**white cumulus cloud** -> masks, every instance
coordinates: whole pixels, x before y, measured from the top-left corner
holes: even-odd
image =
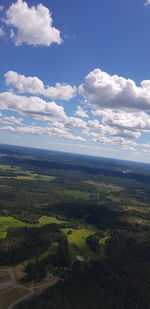
[[[80,117],[83,118],[89,118],[88,114],[80,107],[82,106],[77,106],[77,108],[75,112],[75,115]]]
[[[6,126],[4,127],[0,127],[0,130],[3,131],[9,131],[15,133],[28,134],[44,136],[55,136],[64,138],[73,140],[78,141],[84,142],[85,140],[85,139],[79,136],[76,136],[72,134],[66,130],[62,128],[50,127],[31,126],[22,126],[14,127],[10,126]]]
[[[94,142],[98,142],[104,144],[113,144],[120,145],[123,149],[130,150],[134,150],[135,152],[137,144],[137,143],[133,141],[127,140],[122,137],[117,137],[119,136],[114,137],[110,137],[100,136],[101,137],[93,138],[92,141]]]
[[[99,69],[95,69],[95,70],[91,72],[87,75],[83,84],[79,86],[79,92],[85,99],[85,103],[89,105],[95,109],[99,109],[104,108],[130,111],[143,110],[150,110],[150,80],[140,82],[142,83],[138,87],[133,80],[124,78],[117,75],[112,75],[112,76],[105,72]]]
[[[149,133],[150,131],[150,115],[142,111],[129,113],[129,112],[122,111],[118,111],[107,109],[101,109],[103,110],[98,110],[92,111],[93,115],[102,117],[103,129],[104,130],[111,135],[116,135],[129,137],[134,138],[139,138],[142,132]]]
[[[17,125],[21,124],[23,121],[23,119],[21,118],[17,118],[13,116],[5,116],[0,113],[0,123],[6,124],[10,124],[13,125],[11,124]]]
[[[130,130],[139,130],[143,131],[150,130],[150,116],[146,113],[141,111],[137,113],[131,113],[111,111],[111,112],[105,114],[105,115],[102,119],[103,123],[110,126],[117,127],[121,129],[122,128]]]
[[[146,148],[150,148],[150,144],[141,144],[141,146]]]
[[[76,130],[80,132],[81,134],[88,135],[89,133],[89,131],[87,127],[87,123],[83,120],[79,118],[73,117],[67,117],[65,120],[65,127],[71,130]]]
[[[146,153],[150,153],[150,150],[142,149],[142,152]]]
[[[66,117],[63,107],[58,105],[54,102],[47,102],[40,98],[33,96],[31,97],[21,96],[8,92],[3,92],[5,93],[0,93],[0,109],[3,110],[10,110],[15,111],[23,115],[32,117],[33,118],[41,120],[51,120],[49,121],[56,120],[64,120]]]
[[[100,128],[100,124],[98,120],[96,118],[95,120],[91,120],[87,121],[87,126],[90,128],[96,130],[94,129],[99,129]]]
[[[145,6],[150,5],[150,0],[148,0],[145,2]]]
[[[131,80],[116,76],[112,76],[98,69],[90,73],[85,79],[85,83],[79,86],[79,92],[84,96],[86,104],[92,108],[91,112],[93,116],[91,118],[82,107],[78,105],[74,114],[77,118],[66,114],[63,107],[55,103],[54,99],[68,100],[77,94],[77,88],[66,84],[61,84],[57,83],[55,87],[44,85],[43,81],[35,76],[32,77],[19,74],[13,71],[8,71],[5,75],[5,84],[10,87],[9,92],[0,93],[0,106],[1,110],[9,110],[14,111],[24,116],[34,119],[43,121],[42,127],[38,124],[30,125],[22,124],[22,119],[14,117],[4,116],[0,113],[0,122],[6,125],[0,129],[16,133],[34,134],[44,136],[55,136],[84,142],[86,137],[90,142],[117,145],[126,150],[135,151],[137,145],[149,151],[149,144],[142,144],[136,143],[133,139],[138,139],[142,133],[150,133],[150,116],[148,111],[150,104],[150,80],[144,80],[139,87]],[[48,102],[39,96],[50,98]],[[47,121],[45,128],[44,121]],[[16,95],[14,91],[18,91]]]
[[[140,137],[141,136],[141,132],[137,131],[128,130],[123,128],[119,128],[103,125],[100,126],[100,131],[105,134],[111,135],[112,136],[116,136],[128,138],[134,138],[136,139]]]
[[[36,6],[29,7],[27,2],[21,0],[17,0],[16,3],[12,3],[6,12],[6,16],[5,23],[9,26],[11,26],[11,37],[14,41],[16,46],[20,45],[24,43],[35,46],[40,45],[49,46],[53,43],[61,44],[62,40],[60,35],[60,31],[53,26],[53,20],[51,16],[51,13],[48,8],[40,4]]]
[[[27,77],[24,75],[19,74],[16,72],[12,71],[8,71],[5,75],[5,81],[7,86],[11,86],[15,87],[18,92],[22,94],[27,93],[35,95],[41,95],[51,99],[69,100],[73,98],[76,94],[77,91],[75,86],[73,87],[68,84],[66,84],[56,83],[56,86],[54,87],[49,86],[45,86],[43,82],[37,77],[36,76],[32,77]]]

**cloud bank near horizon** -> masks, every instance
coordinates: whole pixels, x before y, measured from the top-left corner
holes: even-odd
[[[150,117],[149,113],[150,107],[150,80],[144,80],[138,87],[133,80],[106,73],[99,69],[95,69],[86,76],[84,82],[80,85],[72,86],[68,84],[56,83],[56,86],[45,86],[43,82],[37,77],[26,76],[13,71],[6,72],[4,76],[6,87],[8,87],[7,91],[0,93],[0,107],[4,114],[0,115],[0,121],[1,125],[0,130],[5,131],[22,134],[28,134],[44,136],[55,136],[75,141],[79,141],[84,144],[87,142],[93,144],[108,144],[120,147],[125,150],[136,151],[138,146],[144,149],[148,148],[147,144],[143,144],[139,140],[142,134],[150,134]],[[63,101],[67,101],[72,105],[71,99],[76,97],[76,110],[71,114],[67,112]],[[7,111],[15,112],[14,116],[5,115]],[[31,122],[28,126],[26,122],[27,118]],[[77,104],[82,100],[82,105]],[[18,118],[19,114],[23,118]],[[60,99],[63,103],[60,105]]]

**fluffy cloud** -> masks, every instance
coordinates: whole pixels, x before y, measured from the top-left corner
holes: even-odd
[[[136,139],[140,137],[141,136],[141,132],[136,132],[128,130],[117,130],[116,128],[116,132],[113,134],[109,134],[112,135],[128,138],[132,138]]]
[[[104,110],[100,110],[92,111],[93,115],[102,117],[102,123],[99,127],[100,131],[106,134],[108,134],[112,136],[117,136],[129,138],[138,138],[141,136],[141,132],[144,131],[144,132],[148,130],[150,117],[146,113],[142,112],[136,113],[129,113],[117,111],[115,111],[107,109],[102,109]]]
[[[150,148],[150,144],[141,144],[141,146],[146,148]]]
[[[132,151],[136,152],[137,151],[136,148],[129,146],[123,146],[121,147],[125,150]]]
[[[111,76],[106,73],[96,69],[87,76],[88,88],[86,79],[84,84],[79,87],[80,95],[86,88],[86,97],[85,94],[86,103],[93,107],[92,113],[95,119],[90,119],[88,115],[81,106],[77,106],[75,114],[77,117],[67,116],[63,107],[52,101],[47,102],[38,96],[41,95],[53,99],[59,99],[68,100],[72,98],[77,92],[76,88],[69,85],[56,84],[56,87],[45,86],[43,82],[38,77],[27,77],[16,72],[12,71],[8,71],[5,75],[5,79],[6,85],[15,88],[19,94],[14,94],[14,92],[8,92],[0,93],[0,108],[3,110],[10,110],[15,111],[22,115],[35,119],[49,122],[45,127],[34,124],[29,126],[22,125],[20,119],[13,117],[7,117],[0,115],[0,122],[6,124],[0,129],[17,133],[34,134],[44,136],[55,136],[85,142],[84,135],[93,142],[97,142],[103,144],[107,144],[117,145],[126,150],[135,151],[137,145],[147,149],[149,144],[141,145],[133,141],[133,139],[138,139],[143,131],[145,133],[150,133],[150,115],[143,111],[133,108],[133,102],[139,101],[139,97],[145,96],[145,100],[148,102],[150,95],[150,81],[146,80],[142,82],[140,87],[137,87],[133,81],[124,79],[123,77]],[[135,97],[135,92],[131,91],[128,94],[128,98],[133,99],[130,109],[128,101],[126,108],[123,103],[127,94],[125,95],[130,83],[137,92]],[[91,74],[97,75],[102,74],[101,79],[99,77],[98,82],[91,82]],[[19,95],[25,93],[32,94],[32,96]],[[12,126],[5,126],[10,124]]]
[[[73,117],[68,117],[65,122],[67,127],[71,129],[86,129],[86,122],[83,120],[79,118]]]
[[[143,112],[135,113],[131,113],[111,111],[112,112],[106,113],[102,119],[103,123],[108,125],[110,126],[114,126],[120,128],[120,129],[123,128],[130,130],[144,130],[142,131],[150,130],[150,116],[147,114]]]
[[[138,87],[133,80],[120,77],[116,75],[112,75],[112,76],[105,72],[99,69],[95,69],[95,70],[91,72],[86,76],[84,84],[79,86],[79,92],[85,99],[85,103],[96,109],[104,108],[130,111],[143,110],[150,110],[150,80],[146,80],[142,81],[140,86]]]
[[[75,86],[73,87],[67,84],[62,84],[58,83],[57,82],[55,87],[51,87],[49,86],[45,87],[43,83],[39,78],[35,77],[27,77],[16,72],[12,71],[8,71],[5,75],[5,79],[6,85],[15,87],[18,92],[24,94],[22,93],[27,93],[35,95],[41,95],[51,99],[69,100],[75,96],[77,91]]]
[[[77,106],[77,111],[76,109],[75,115],[80,117],[83,118],[89,118],[88,114],[80,107],[82,106]]]
[[[7,117],[9,116],[5,116],[0,113],[0,123],[7,124],[12,124],[17,125],[22,123],[23,121],[23,119],[21,118],[17,118],[13,116]]]
[[[64,129],[65,128],[64,123],[56,121],[53,122],[48,124],[50,126],[54,127],[55,128]]]
[[[19,96],[18,95],[8,92],[3,92],[5,93],[0,93],[0,109],[3,110],[11,110],[16,111],[21,114],[27,116],[29,116],[36,119],[43,120],[51,120],[49,121],[56,120],[64,120],[66,117],[63,107],[58,105],[54,102],[47,102],[40,98],[32,96],[33,97]]]
[[[84,142],[85,140],[85,139],[79,136],[75,136],[66,130],[62,128],[49,127],[31,126],[14,127],[10,126],[6,126],[4,127],[0,127],[0,130],[5,131],[9,131],[14,133],[29,134],[44,136],[55,136],[64,138],[74,140],[80,141]]]
[[[10,110],[15,111],[22,115],[31,117],[38,120],[46,121],[50,121],[49,127],[30,126],[28,127],[23,126],[19,127],[4,127],[0,129],[11,131],[17,133],[28,133],[42,135],[53,135],[60,136],[71,139],[81,141],[86,141],[82,136],[76,136],[69,132],[71,130],[76,130],[82,134],[87,135],[88,131],[86,124],[86,122],[79,118],[71,117],[67,117],[62,106],[57,105],[55,102],[47,102],[40,98],[36,97],[32,97],[20,96],[10,92],[0,93],[0,106],[1,110]],[[2,117],[2,123],[9,124],[14,124],[18,125],[22,122],[16,119],[18,118],[8,117]]]
[[[142,152],[146,153],[150,153],[150,150],[142,149]]]
[[[73,117],[67,117],[65,120],[65,124],[66,128],[73,130],[77,130],[80,131],[81,134],[88,135],[89,133],[89,129],[88,131],[87,125],[85,121],[79,118]]]
[[[150,0],[148,0],[145,2],[145,6],[150,5]]]
[[[118,128],[109,126],[105,126],[101,125],[100,127],[100,131],[105,134],[111,135],[112,136],[116,136],[128,138],[135,138],[135,139],[140,137],[141,136],[141,132],[137,131],[128,130],[121,128],[122,129]]]
[[[5,22],[8,26],[12,26],[11,33],[11,37],[14,41],[16,46],[23,44],[21,43],[26,43],[33,46],[42,45],[49,46],[53,43],[61,44],[62,40],[60,36],[60,31],[52,26],[53,22],[51,15],[51,13],[48,8],[47,8],[41,4],[37,5],[37,7],[33,6],[29,9],[27,2],[20,0],[16,1],[16,3],[12,3],[8,9],[6,13],[6,17]]]
[[[135,151],[136,150],[135,148],[137,145],[137,143],[133,141],[127,140],[122,137],[109,137],[101,136],[98,138],[93,138],[92,141],[94,142],[98,142],[104,144],[111,144],[122,145],[120,146],[124,149],[133,150]]]
[[[126,136],[127,137],[136,138],[140,137],[141,133],[144,132],[150,133],[150,118],[149,114],[146,113],[141,111],[132,113],[130,113],[122,111],[115,111],[108,109],[102,109],[104,110],[100,110],[92,111],[93,115],[102,117],[102,122],[106,131],[110,134],[112,135]],[[112,130],[113,134],[111,134],[109,131]]]
[[[95,130],[100,128],[100,124],[98,120],[94,119],[96,120],[90,120],[87,122],[87,126],[90,128]]]

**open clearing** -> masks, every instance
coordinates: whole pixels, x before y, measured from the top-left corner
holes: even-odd
[[[43,216],[39,218],[39,222],[35,224],[29,224],[21,221],[9,216],[10,217],[6,217],[2,216],[0,218],[0,239],[5,238],[6,238],[7,234],[7,230],[10,228],[15,228],[26,227],[30,228],[31,227],[41,227],[43,225],[55,223],[56,224],[68,223],[68,221],[61,220],[54,217],[44,216]]]
[[[106,241],[112,236],[108,235],[104,236],[99,239],[100,251],[97,253],[91,251],[86,243],[86,239],[88,236],[96,233],[96,230],[92,229],[87,229],[87,228],[75,230],[76,229],[64,228],[62,229],[61,229],[66,236],[67,236],[69,247],[69,252],[72,264],[75,261],[77,256],[79,256],[83,257],[86,261],[94,258],[95,259],[100,259],[105,257],[105,245]]]
[[[47,277],[45,278],[41,281],[37,283],[35,283],[31,282],[25,285],[20,284],[20,283],[16,278],[16,274],[18,273],[17,268],[19,265],[15,268],[0,269],[0,277],[2,282],[0,285],[0,308],[5,309],[9,309],[13,308],[20,302],[32,296],[38,295],[40,293],[46,288],[55,284],[59,279],[59,278],[54,276],[51,274],[47,274]],[[22,266],[20,264],[20,268],[19,270],[20,274],[24,274],[22,270]],[[8,285],[7,289],[4,285]],[[19,275],[18,278],[19,280]],[[22,277],[21,275],[20,278]]]
[[[47,251],[46,251],[38,258],[41,260],[49,256],[49,255],[53,255],[56,254],[58,245],[58,242],[53,242]]]
[[[51,181],[55,179],[57,177],[44,175],[35,174],[31,174],[29,175],[20,175],[14,176],[16,175],[8,176],[0,176],[0,179],[9,179],[24,180],[32,180],[47,181]]]
[[[7,232],[0,232],[0,239],[6,238],[7,234]]]
[[[2,234],[2,232],[6,232],[7,230],[7,229],[15,227],[22,227],[26,225],[27,224],[23,222],[16,219],[12,217],[7,217],[1,216],[0,219],[0,234],[2,239],[2,235],[6,237],[6,235],[4,234]]]
[[[91,255],[92,253],[86,244],[86,238],[90,235],[95,233],[95,230],[93,229],[85,229],[87,228],[77,230],[68,228],[63,228],[62,231],[67,237],[69,246],[69,250],[71,261],[72,263],[75,259],[76,261],[76,256],[80,255],[84,257],[86,260],[91,258]]]
[[[0,171],[4,172],[5,171],[13,173],[13,175],[2,175],[1,174],[0,179],[9,179],[26,180],[32,180],[47,181],[51,181],[55,179],[57,177],[52,176],[39,174],[35,173],[33,173],[30,171],[26,170],[22,170],[20,167],[16,166],[4,165],[0,165]]]
[[[17,171],[17,172],[21,170],[20,167],[16,166],[6,165],[8,164],[4,165],[0,165],[0,170],[6,170]]]
[[[68,223],[68,221],[61,220],[54,217],[42,216],[41,218],[40,216],[39,223],[42,225],[55,223],[56,224]]]
[[[30,172],[28,172],[28,175],[19,175],[15,177],[13,177],[14,179],[21,180],[34,180],[47,181],[51,181],[55,179],[57,177],[44,175],[38,174],[34,174]]]
[[[101,245],[105,245],[106,241],[112,237],[108,235],[108,236],[103,237],[99,239],[99,244]]]
[[[103,190],[115,191],[119,192],[123,190],[125,188],[111,184],[104,183],[100,183],[93,181],[84,181],[85,183],[93,185]]]
[[[9,290],[2,295],[0,295],[0,300],[1,308],[4,309],[8,309],[11,304],[15,302],[19,299],[29,294],[28,291],[22,288],[14,288],[10,290]]]
[[[5,282],[9,281],[10,277],[7,271],[3,270],[1,270],[0,273],[0,285],[4,282]]]

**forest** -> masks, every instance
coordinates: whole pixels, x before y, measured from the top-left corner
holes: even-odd
[[[150,203],[150,165],[142,163],[71,154],[67,153],[6,145],[0,145],[0,269],[7,268],[16,269],[16,267],[23,267],[23,274],[18,280],[18,285],[28,287],[31,283],[40,284],[49,273],[57,277],[55,284],[48,286],[43,290],[16,304],[15,308],[22,309],[32,308],[73,309],[112,309],[116,308],[125,309],[148,309],[150,305]],[[6,291],[5,297],[10,293]]]

